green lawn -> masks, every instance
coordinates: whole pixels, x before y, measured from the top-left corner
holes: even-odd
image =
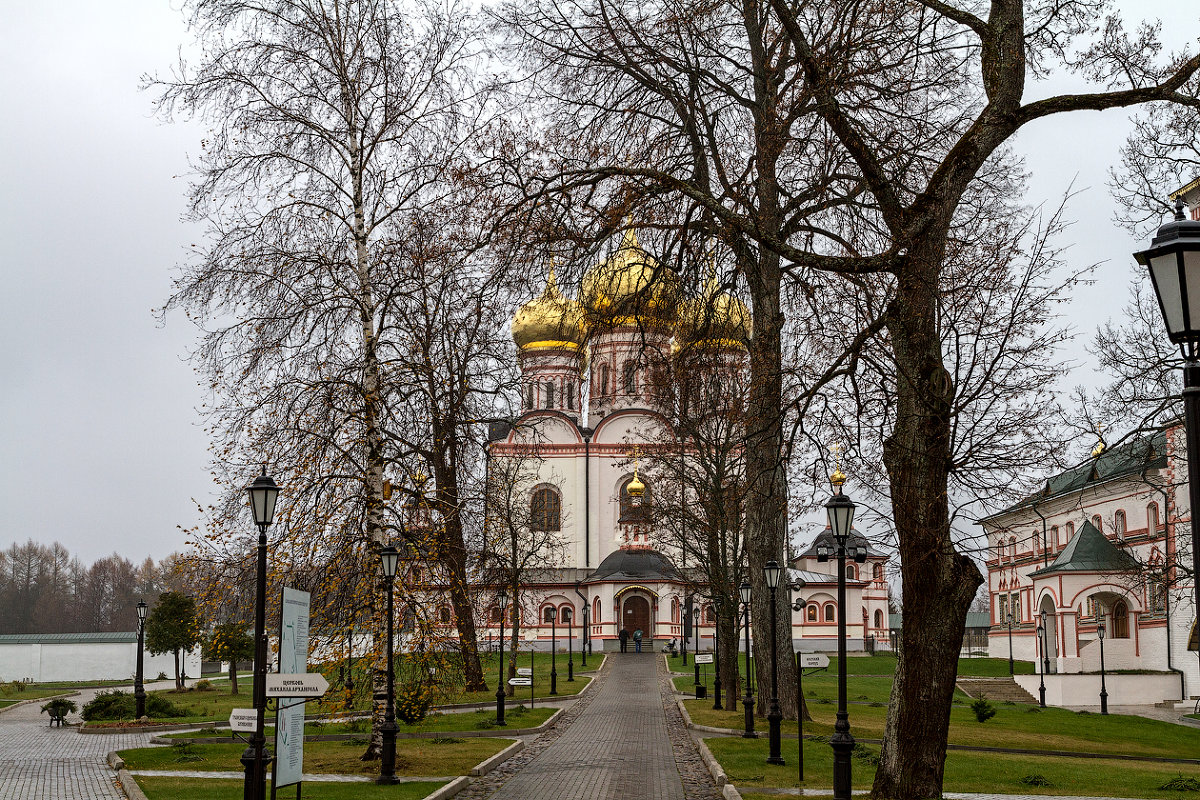
[[[242,800],[244,787],[241,780],[136,776],[136,781],[150,800]],[[445,784],[443,782],[418,782],[381,786],[370,783],[332,783],[311,781],[303,784],[302,797],[306,800],[419,800]],[[288,786],[280,789],[278,795],[282,798],[291,798],[296,788]]]
[[[44,684],[13,684],[0,682],[0,702],[8,701],[6,704],[70,693],[71,688]]]
[[[872,675],[847,675],[847,699],[851,701],[888,703],[893,681],[891,677]],[[825,699],[836,703],[837,696],[837,679],[836,672],[824,671],[806,675],[802,678],[802,688],[805,698],[811,704],[818,703]],[[672,679],[676,689],[682,692],[693,693],[695,681],[694,674],[689,676],[678,676]],[[701,680],[708,688],[709,698],[713,696],[713,669],[709,669],[706,676],[702,665]],[[955,700],[961,702],[969,702],[968,696],[956,688]],[[723,695],[727,694],[727,687],[723,687]],[[738,691],[739,695],[745,690],[739,687]]]
[[[467,774],[475,765],[510,745],[513,740],[494,738],[469,738],[465,739],[401,739],[396,742],[396,774],[404,776],[443,776]],[[119,752],[130,770],[242,771],[240,757],[246,746],[244,742],[226,742],[219,743],[131,749]],[[366,743],[365,739],[342,742],[306,742],[304,746],[304,770],[309,773],[370,775],[378,772],[380,763],[360,761]]]
[[[1190,766],[1107,760],[1020,756],[950,751],[946,763],[944,790],[950,792],[973,792],[1011,794],[1075,795],[1109,797],[1178,798],[1181,792],[1158,789],[1162,784],[1181,774],[1195,777],[1198,771]],[[769,748],[766,739],[721,738],[705,740],[729,777],[747,799],[769,796],[753,794],[754,787],[797,787],[796,740],[784,740],[782,751],[786,765],[775,766],[764,763]],[[832,751],[827,742],[805,741],[805,788],[832,787]],[[852,763],[854,789],[869,789],[876,768],[869,760],[857,756]],[[864,746],[855,753],[878,757],[878,746]],[[1031,785],[1023,781],[1037,775],[1049,782],[1049,786]]]
[[[421,722],[413,725],[400,724],[400,733],[421,732],[446,732],[492,730],[502,733],[504,729],[494,727],[496,714],[493,708],[474,712],[450,713],[432,713]],[[506,722],[508,728],[533,728],[539,726],[555,713],[558,709],[541,706],[529,709],[522,704],[506,708]],[[363,718],[347,722],[321,723],[316,720],[305,723],[305,735],[342,734],[353,734],[366,735],[370,728],[369,720]],[[230,738],[229,731],[188,731],[166,734],[163,738],[211,738],[215,740],[226,740]],[[265,729],[269,738],[274,735],[274,725],[268,725]]]
[[[1135,716],[1082,714],[1055,708],[1031,711],[1037,706],[998,704],[996,716],[983,723],[978,722],[969,707],[955,705],[951,711],[949,743],[975,746],[1173,757],[1192,757],[1200,753],[1200,730]],[[850,725],[855,736],[864,739],[882,739],[887,708],[855,705],[849,707]],[[694,723],[741,730],[744,724],[744,712],[713,711],[709,700],[687,700],[685,704]],[[836,706],[832,704],[810,704],[809,709],[814,719],[804,724],[805,733],[828,736],[832,733]],[[785,720],[781,726],[782,732],[796,734],[796,723]],[[766,730],[765,721],[758,719],[755,728]]]

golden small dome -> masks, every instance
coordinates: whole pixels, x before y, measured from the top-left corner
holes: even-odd
[[[626,486],[626,490],[629,496],[633,498],[643,498],[645,491],[645,486],[635,472],[634,476]]]
[[[514,316],[511,327],[514,340],[521,350],[562,348],[580,351],[586,339],[586,328],[581,305],[576,301],[565,298],[558,289],[555,272],[552,267],[546,285],[541,295],[523,305]]]
[[[840,491],[841,488],[847,480],[846,474],[841,470],[840,467],[835,467],[835,471],[830,476],[830,483]]]
[[[710,278],[702,297],[685,303],[676,330],[676,340],[684,346],[693,345],[712,347],[745,347],[752,334],[752,322],[749,310],[741,300],[729,293],[719,289],[715,278]]]
[[[669,325],[677,319],[679,300],[679,278],[642,249],[633,230],[627,228],[621,244],[613,255],[588,270],[582,281],[580,296],[589,320],[605,325],[646,323]]]

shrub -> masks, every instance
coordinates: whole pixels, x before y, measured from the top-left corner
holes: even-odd
[[[1030,786],[1049,787],[1053,785],[1047,778],[1040,774],[1029,774],[1020,779],[1022,783]]]
[[[996,711],[992,704],[982,696],[971,703],[971,708],[978,721],[982,723],[995,716]]]
[[[431,703],[431,696],[428,688],[418,684],[403,687],[397,691],[395,700],[397,716],[407,724],[411,725],[421,722],[426,716]]]
[[[84,706],[81,715],[86,722],[132,719],[136,712],[136,703],[133,694],[119,690],[100,692],[95,698]],[[185,712],[160,695],[151,693],[146,696],[146,716],[157,718],[165,718],[185,716]]]
[[[68,713],[73,713],[77,711],[77,706],[73,701],[63,698],[52,699],[41,707],[42,712],[50,714],[53,717],[64,717]]]
[[[193,688],[198,691],[214,691],[215,689],[210,679],[201,679],[195,683]]]
[[[160,671],[156,677],[156,680],[164,680],[169,679],[165,671]]]
[[[1200,780],[1190,777],[1186,777],[1181,774],[1158,787],[1159,790],[1172,791],[1189,791],[1193,792],[1200,791]]]

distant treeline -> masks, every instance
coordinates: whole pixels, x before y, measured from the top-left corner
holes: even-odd
[[[86,565],[59,543],[44,545],[31,540],[23,544],[14,544],[0,553],[0,634],[130,631],[136,629],[136,604],[140,598],[152,606],[161,592],[174,587],[171,580],[173,557],[158,563],[148,557],[139,566],[116,553]]]

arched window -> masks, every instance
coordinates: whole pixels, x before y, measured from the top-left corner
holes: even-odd
[[[1093,526],[1099,531],[1103,533],[1103,524],[1101,515],[1098,514],[1093,516],[1091,521]]]
[[[1064,541],[1060,542],[1060,546],[1066,547],[1065,546],[1074,536],[1075,531],[1074,522],[1067,522],[1065,527],[1066,533],[1066,537]]]
[[[1159,517],[1158,508],[1156,503],[1150,503],[1147,507],[1147,527],[1149,536],[1155,536],[1159,528]]]
[[[609,391],[609,368],[607,364],[601,364],[598,369],[598,395],[607,395]]]
[[[680,606],[677,598],[673,598],[671,604],[671,619],[673,623],[680,623]]]
[[[1017,553],[1017,541],[1015,536],[1011,536],[1009,540],[1009,560],[1015,560]]]
[[[1113,605],[1112,612],[1111,638],[1116,639],[1125,639],[1129,638],[1129,630],[1128,607],[1124,600],[1119,600]]]
[[[501,612],[499,606],[492,606],[489,610],[489,622],[492,624],[499,624],[501,621]]]
[[[535,392],[534,385],[531,383],[526,385],[525,390],[525,402],[524,404],[526,409],[531,409],[534,407],[535,397]]]
[[[869,618],[867,609],[864,606],[861,610],[862,623],[864,635],[868,626],[868,622]]]
[[[439,624],[446,625],[450,624],[451,620],[451,610],[446,606],[440,606],[438,610],[438,620]]]
[[[573,620],[573,607],[568,605],[560,608],[559,617],[560,622],[565,625],[570,625]]]
[[[630,395],[636,393],[636,365],[634,361],[630,360],[625,362],[623,368],[623,390],[625,394]]]
[[[530,517],[530,529],[537,531],[561,531],[561,498],[556,490],[550,487],[540,487],[535,490],[531,498]]]
[[[599,597],[594,598],[591,620],[591,624],[597,624],[602,621],[601,606],[601,601]]]
[[[882,629],[884,625],[883,613],[881,609],[876,609],[874,616],[874,627],[877,629]]]
[[[566,406],[568,410],[575,410],[575,386],[574,381],[567,381],[565,392],[566,397],[565,398]]]
[[[715,623],[715,611],[713,605],[707,605],[704,609],[703,614],[704,624],[711,625]]]
[[[542,621],[545,623],[550,623],[556,619],[556,612],[554,606],[547,606],[543,608],[542,615]]]
[[[818,622],[818,609],[816,604],[810,604],[807,605],[807,621],[812,622]]]
[[[856,568],[854,564],[848,564],[845,568],[845,576],[847,579],[854,580],[857,578]]]
[[[883,580],[884,577],[882,564],[878,563],[874,563],[872,570],[873,578],[878,581],[879,580]]]
[[[1058,526],[1052,526],[1050,529],[1050,536],[1047,545],[1047,549],[1051,549],[1059,544],[1059,530]]]
[[[625,524],[648,520],[651,503],[651,485],[639,476],[639,480],[644,484],[644,492],[640,500],[629,495],[628,485],[632,480],[632,476],[622,482],[619,494],[619,521]]]
[[[827,622],[835,622],[835,606],[831,603],[829,603],[824,606],[824,620]]]
[[[545,385],[546,408],[553,409],[555,406],[555,385],[551,382],[547,382]]]
[[[1126,516],[1124,510],[1119,510],[1115,512],[1114,519],[1114,527],[1117,539],[1122,541],[1125,539],[1126,531]]]

